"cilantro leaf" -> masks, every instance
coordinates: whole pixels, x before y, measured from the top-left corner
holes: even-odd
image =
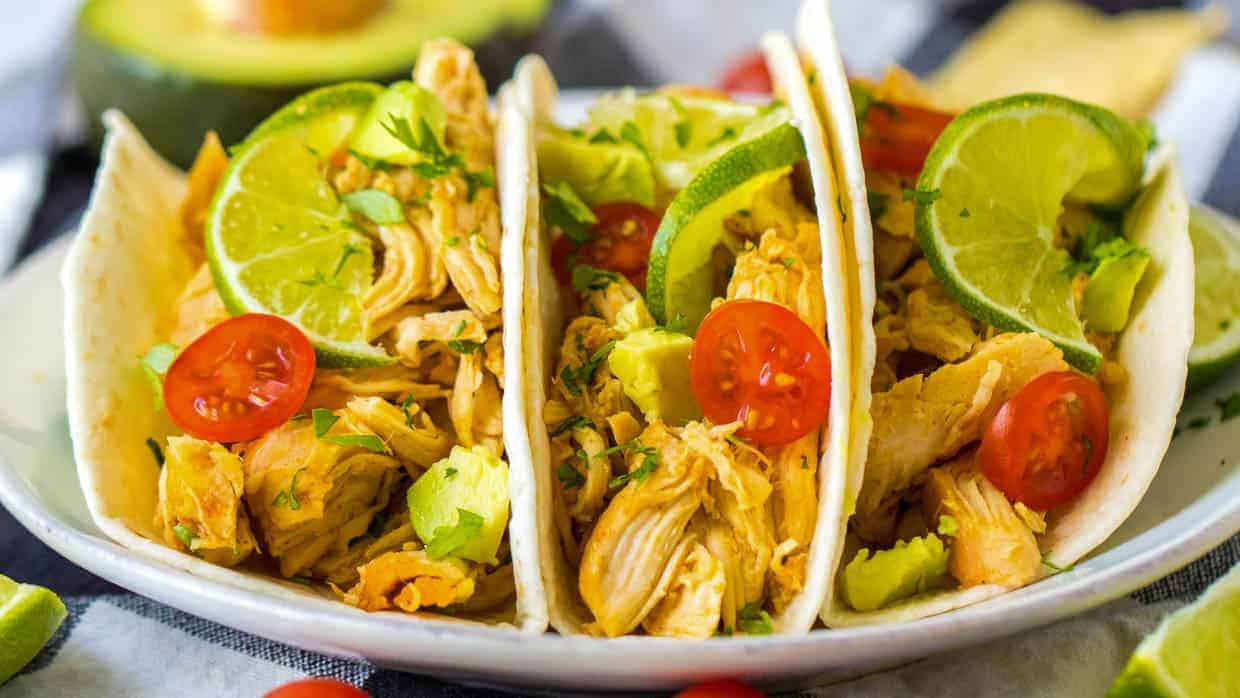
[[[888,194],[877,192],[867,192],[867,203],[873,220],[877,220],[883,217],[887,213],[890,197]]]
[[[341,198],[348,210],[363,216],[376,224],[381,225],[404,223],[405,219],[402,206],[396,198],[386,192],[373,189],[366,189],[345,194]]]
[[[145,442],[158,466],[162,467],[165,463],[165,457],[159,444],[154,438],[148,437]]]
[[[573,415],[560,422],[549,433],[552,438],[568,432],[574,429],[592,426],[592,424],[588,418],[580,415]]]
[[[638,439],[606,449],[599,455],[609,455],[613,453],[621,453],[628,451],[642,456],[642,460],[638,467],[627,473],[622,474],[612,479],[609,483],[609,489],[619,487],[631,481],[639,483],[644,482],[652,474],[659,464],[657,452],[653,447],[643,445]]]
[[[674,131],[677,144],[682,149],[686,148],[689,144],[692,138],[692,122],[686,121],[681,121],[674,124]]]
[[[348,149],[349,154],[358,160],[369,169],[377,171],[389,171],[391,168],[391,163],[378,159],[367,156],[353,149]]]
[[[1065,567],[1061,567],[1051,561],[1047,555],[1043,555],[1041,559],[1041,564],[1046,567],[1057,573],[1062,573],[1071,571],[1074,567],[1072,564]]]
[[[191,529],[182,523],[178,523],[173,527],[173,531],[176,536],[187,549],[193,550],[193,543],[199,537]]]
[[[314,432],[316,437],[323,438],[339,419],[332,411],[324,408],[314,408],[311,414]]]
[[[332,274],[333,278],[338,277],[350,257],[364,252],[364,248],[350,243],[345,243],[342,254]]]
[[[737,131],[731,126],[727,126],[722,129],[720,133],[706,143],[706,147],[713,147],[727,141],[737,137]]]
[[[320,437],[322,441],[350,447],[360,447],[375,453],[387,453],[388,449],[386,445],[379,436],[372,434],[346,434],[342,435],[332,435]]]
[[[587,290],[596,291],[603,291],[611,284],[619,281],[620,275],[614,272],[599,269],[586,265],[576,265],[572,271],[572,287],[579,292],[583,292]]]
[[[414,414],[410,409],[413,402],[413,396],[411,392],[405,396],[399,406],[404,416],[406,426],[412,428],[413,426],[413,418]]]
[[[1186,426],[1189,429],[1197,430],[1209,425],[1210,421],[1210,416],[1200,416],[1189,421]]]
[[[647,159],[651,159],[650,153],[644,141],[644,137],[642,132],[635,122],[631,121],[625,121],[621,128],[619,133],[620,139],[633,145],[638,148]]]
[[[567,181],[561,181],[551,185],[544,184],[542,188],[545,197],[543,201],[543,215],[548,225],[559,228],[568,239],[579,244],[589,241],[588,228],[599,221],[594,213],[575,191]]]
[[[437,527],[425,548],[427,553],[430,557],[438,559],[446,556],[465,545],[480,533],[484,522],[483,517],[466,509],[457,508],[458,516],[456,524]]]
[[[773,626],[772,621],[768,613],[762,609],[757,601],[746,603],[738,613],[738,625],[743,632],[752,635],[766,635],[773,633]]]
[[[588,138],[588,143],[593,144],[614,144],[619,141],[606,129],[600,129]]]
[[[1220,399],[1216,401],[1216,405],[1220,408],[1220,422],[1227,421],[1237,416],[1240,416],[1240,392],[1235,392],[1225,398]]]
[[[480,342],[469,340],[449,340],[447,344],[450,350],[459,355],[466,355],[473,354],[479,351],[484,345]]]
[[[560,375],[562,382],[569,393],[575,396],[580,396],[582,392],[581,384],[590,384],[598,368],[616,345],[616,341],[612,340],[599,348],[582,364],[578,366],[565,366]]]
[[[556,471],[556,478],[568,489],[578,488],[585,483],[585,479],[583,475],[571,465],[571,459],[563,462],[559,465]]]
[[[870,89],[863,85],[855,82],[849,82],[849,89],[853,104],[858,127],[859,129],[863,127],[868,116],[868,113],[874,101],[873,93]]]

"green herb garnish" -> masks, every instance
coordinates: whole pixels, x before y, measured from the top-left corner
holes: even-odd
[[[588,229],[599,221],[594,213],[575,191],[567,181],[561,181],[551,185],[544,184],[541,189],[545,195],[542,206],[544,218],[549,226],[558,227],[569,240],[581,244],[590,241]]]
[[[165,463],[165,457],[159,444],[154,438],[148,437],[145,442],[158,466],[162,468]]]
[[[428,555],[433,558],[441,558],[450,554],[464,545],[478,535],[482,528],[484,521],[482,517],[475,513],[462,508],[458,508],[458,518],[455,525],[437,527],[430,541],[425,548]]]
[[[749,602],[738,612],[738,625],[743,632],[752,635],[766,635],[773,633],[773,626],[771,618],[767,612],[763,610],[758,602]]]

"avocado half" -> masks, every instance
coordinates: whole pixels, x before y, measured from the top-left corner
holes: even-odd
[[[91,142],[98,148],[103,136],[100,114],[111,107],[124,111],[157,150],[179,166],[189,166],[207,130],[215,130],[226,144],[237,143],[260,121],[301,93],[321,85],[350,80],[389,81],[408,77],[423,41],[446,35],[473,46],[487,83],[494,86],[507,77],[515,60],[528,49],[553,0],[391,0],[383,10],[356,28],[327,36],[277,38],[209,30],[191,2],[159,0],[87,0],[77,20],[71,72],[88,118]]]

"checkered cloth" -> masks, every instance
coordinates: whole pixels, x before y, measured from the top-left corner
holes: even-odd
[[[257,696],[287,681],[311,675],[333,676],[364,688],[374,696],[500,696],[500,692],[451,685],[432,679],[383,669],[364,663],[327,657],[229,629],[128,593],[67,597],[70,616],[46,650],[16,678],[0,688],[0,698],[79,696]],[[1126,598],[1074,619],[975,649],[932,657],[910,666],[804,694],[823,697],[914,696],[1101,696],[1137,643],[1168,613],[1196,596],[1240,559],[1239,535],[1190,566]],[[561,5],[548,28],[544,51],[564,86],[715,82],[722,66],[755,43],[755,28],[792,27],[797,0],[757,3],[738,0],[632,0],[611,4],[598,0],[579,0]],[[1233,48],[1215,45],[1188,59],[1174,88],[1179,103],[1193,106],[1186,115],[1167,108],[1155,115],[1160,133],[1180,143],[1189,195],[1240,216],[1240,60]],[[929,0],[835,0],[840,39],[851,70],[873,75],[895,60],[920,73],[934,69],[1003,3]],[[57,579],[85,574],[57,559],[28,562],[53,571]],[[0,554],[20,536],[10,518],[0,511]],[[0,261],[18,248],[0,229]],[[9,111],[0,64],[0,120]],[[22,578],[24,562],[5,561],[8,573]],[[1177,3],[1100,1],[1106,7]],[[8,153],[0,122],[0,177]],[[63,187],[49,190],[48,197],[65,196]]]

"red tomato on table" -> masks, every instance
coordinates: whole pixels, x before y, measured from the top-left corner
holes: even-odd
[[[1046,510],[1068,502],[1079,494],[1097,475],[1105,459],[1108,446],[1109,408],[1105,395],[1094,380],[1078,373],[1065,371],[1043,374],[1026,385],[1010,400],[1002,406],[983,435],[978,457],[983,472],[1011,501],[1022,502],[1034,510]]]
[[[651,246],[661,218],[652,211],[639,204],[631,202],[610,202],[596,206],[593,210],[597,221],[589,230],[589,241],[579,244],[561,235],[552,245],[552,264],[561,283],[567,285],[571,277],[572,267],[581,264],[619,273],[625,276],[640,290],[644,290]]]
[[[266,694],[265,698],[369,698],[369,694],[347,683],[332,679],[324,678],[311,678],[292,682],[276,689]]]
[[[737,680],[716,680],[694,686],[677,693],[673,698],[765,698],[765,694]]]
[[[773,91],[773,83],[763,55],[760,51],[756,50],[746,54],[731,64],[720,83],[720,88],[724,91],[730,93],[753,93],[768,94]]]
[[[313,347],[301,330],[287,321],[273,315],[245,314],[227,320],[210,329],[183,350],[169,367],[164,379],[164,403],[170,417],[186,433],[200,439],[230,443],[256,438],[285,422],[299,410],[308,392],[315,372],[316,360]]]
[[[831,388],[831,368],[829,355],[824,340],[792,311],[777,304],[753,300],[733,300],[722,304],[706,316],[696,333],[690,367],[693,392],[705,416],[718,425],[740,420],[744,425],[737,434],[761,446],[778,446],[792,442],[817,428],[827,418]]]

